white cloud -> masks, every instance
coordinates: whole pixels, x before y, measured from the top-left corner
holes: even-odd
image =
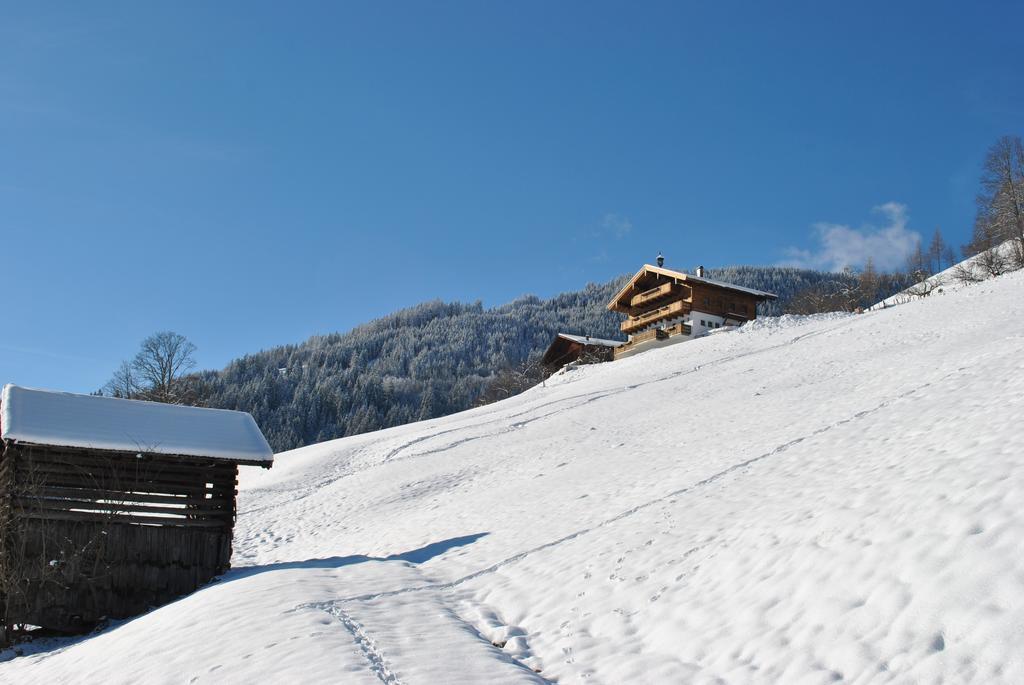
[[[627,236],[632,231],[633,227],[631,220],[627,217],[613,213],[608,213],[603,217],[601,225],[603,231],[617,239],[621,239]]]
[[[921,239],[921,234],[907,228],[908,219],[907,206],[896,202],[888,202],[873,208],[872,212],[883,216],[886,222],[881,227],[867,223],[858,228],[846,225],[823,222],[816,223],[813,228],[819,245],[813,249],[803,249],[791,247],[786,250],[787,257],[779,265],[839,271],[847,266],[860,267],[871,257],[876,267],[882,270],[899,269]]]

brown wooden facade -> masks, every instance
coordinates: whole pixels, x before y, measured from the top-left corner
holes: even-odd
[[[713,326],[740,325],[756,317],[758,303],[777,297],[772,294],[712,280],[699,275],[695,276],[653,265],[645,265],[616,295],[608,305],[608,309],[627,315],[619,329],[630,337],[629,342],[615,350],[615,358],[635,352],[638,346],[678,336],[692,337]]]
[[[104,618],[118,619],[136,615],[200,587],[229,568],[235,511],[238,464],[247,462],[220,459],[37,445],[4,440],[0,454],[0,604],[5,632],[20,623],[66,632],[86,630]],[[268,467],[267,461],[253,464]]]

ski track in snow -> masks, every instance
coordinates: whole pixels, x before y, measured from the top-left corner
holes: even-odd
[[[884,401],[871,408],[859,411],[847,418],[835,422],[782,444],[765,453],[732,465],[698,482],[672,491],[631,508],[602,521],[592,527],[584,528],[554,540],[518,553],[484,568],[453,580],[339,599],[336,603],[343,603],[373,600],[413,592],[451,589],[482,576],[490,574],[539,552],[547,550],[589,534],[620,521],[653,506],[711,485],[726,477],[779,454],[804,441],[855,421],[868,417],[898,401],[909,397],[933,385],[933,382],[926,382],[893,398]],[[942,377],[938,382],[947,380],[964,371],[960,369]],[[696,550],[688,550],[688,554]]]
[[[425,434],[394,447],[381,459],[359,467],[351,465],[354,459],[349,460],[331,476],[321,477],[313,487],[298,486],[292,490],[300,493],[282,502],[243,511],[239,515],[260,512],[310,496],[318,490],[358,473],[385,463],[402,461],[442,453],[460,445],[516,431],[532,423],[564,414],[596,401],[616,396],[648,386],[673,380],[699,372],[703,370],[775,351],[781,348],[794,345],[807,339],[830,333],[849,324],[850,320],[842,319],[840,324],[823,329],[802,334],[779,344],[747,352],[730,355],[640,383],[632,384],[615,389],[578,394],[538,404],[522,411],[479,422]],[[582,400],[556,410],[513,423],[499,430],[455,440],[437,448],[399,457],[398,456],[414,446],[449,434],[460,433],[496,424],[507,424],[509,419],[514,419],[529,415],[552,406],[566,404],[578,400]],[[372,446],[359,448],[353,456],[372,451]],[[500,413],[492,410],[487,415]]]
[[[339,621],[352,636],[354,641],[364,656],[370,668],[373,672],[384,685],[402,685],[402,683],[389,667],[385,658],[373,639],[369,636],[360,624],[335,603],[323,603],[318,606]]]

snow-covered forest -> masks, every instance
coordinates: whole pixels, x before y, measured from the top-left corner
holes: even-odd
[[[604,309],[626,276],[546,299],[528,295],[501,306],[486,309],[482,304],[427,302],[376,320],[344,333],[316,336],[300,344],[279,347],[242,357],[223,369],[194,375],[205,406],[250,411],[274,448],[278,451],[450,414],[472,407],[496,372],[542,353],[558,331],[619,339],[619,316]],[[779,294],[761,314],[778,315],[795,294],[812,286],[828,283],[856,285],[853,275],[791,268],[740,266],[708,270],[709,277]]]

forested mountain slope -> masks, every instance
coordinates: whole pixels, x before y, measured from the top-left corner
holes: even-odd
[[[348,332],[313,337],[301,344],[282,346],[240,358],[221,371],[197,374],[207,406],[250,411],[277,451],[452,413],[471,407],[495,372],[542,352],[558,331],[619,339],[619,317],[604,307],[625,280],[624,276],[603,284],[589,284],[584,288],[545,300],[527,295],[504,305],[488,309],[479,304],[428,302],[367,323]],[[708,277],[776,293],[781,299],[770,304],[765,313],[777,314],[793,294],[808,286],[826,281],[852,281],[851,276],[791,268],[742,266],[708,270]]]

